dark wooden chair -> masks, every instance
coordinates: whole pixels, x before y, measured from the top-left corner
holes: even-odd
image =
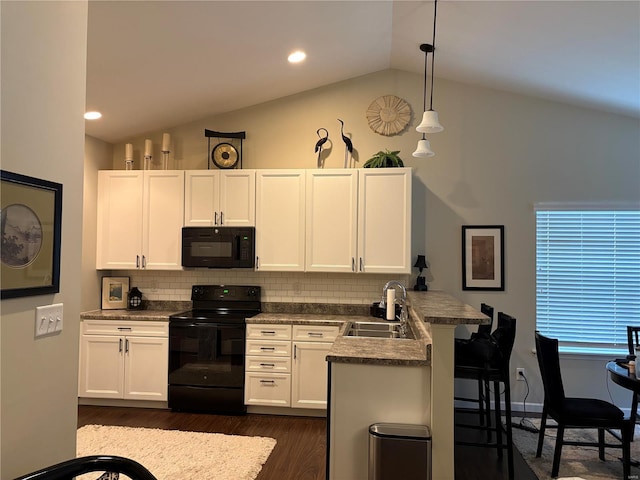
[[[624,479],[628,480],[630,469],[630,452],[631,424],[618,407],[609,402],[598,399],[587,398],[565,397],[559,360],[558,340],[546,337],[536,331],[535,338],[537,357],[544,389],[544,401],[537,448],[536,457],[541,457],[546,428],[557,428],[557,433],[551,475],[554,479],[558,476],[561,457],[562,445],[569,445],[593,446],[598,447],[600,461],[605,461],[605,447],[612,448],[622,448]],[[598,442],[590,442],[568,441],[564,439],[564,433],[566,428],[592,428],[598,430]],[[612,444],[605,443],[605,431],[609,431],[614,438],[621,441]],[[557,426],[546,426],[548,416],[557,422]],[[609,430],[620,430],[620,439]]]
[[[454,374],[455,378],[470,379],[475,379],[477,382],[477,397],[474,398],[458,396],[453,399],[478,404],[477,409],[481,426],[486,424],[490,425],[490,404],[489,385],[483,381],[483,379],[479,372],[467,369],[461,365],[462,368],[454,368]],[[456,339],[455,347],[457,350],[466,348],[464,344],[474,339],[483,338],[488,338],[492,331],[494,315],[494,308],[487,304],[481,303],[481,312],[490,317],[490,323],[479,325],[477,331],[472,333],[470,339]],[[490,431],[488,431],[488,440],[491,439]]]
[[[480,378],[484,386],[484,395],[487,400],[490,394],[489,386],[493,383],[494,401],[494,426],[489,420],[485,425],[455,424],[459,427],[488,431],[488,439],[484,442],[456,441],[456,444],[493,448],[497,449],[498,457],[502,459],[503,449],[507,450],[508,475],[510,480],[514,477],[512,429],[510,387],[510,358],[515,340],[516,328],[516,318],[499,311],[497,317],[497,327],[490,336],[473,347],[467,355],[459,352],[456,360],[455,371],[465,376],[458,378]],[[504,387],[505,423],[503,428],[500,395],[501,383]],[[491,433],[496,434],[496,441],[491,441]],[[486,407],[490,414],[490,403],[487,401]],[[506,432],[506,442],[502,437]]]
[[[132,480],[157,480],[155,476],[141,464],[133,460],[123,457],[107,455],[97,455],[93,456],[88,456],[72,459],[17,478],[14,480],[68,480],[80,475],[93,472],[107,472],[112,474],[116,474],[116,479],[122,473]]]
[[[629,355],[636,355],[636,346],[640,346],[640,326],[627,326],[627,338]],[[635,426],[638,418],[637,412],[639,400],[639,394],[633,393],[632,403],[630,417],[631,424]],[[634,439],[635,427],[631,431],[631,441],[635,440]],[[636,368],[640,368],[638,364],[639,359],[636,359]]]

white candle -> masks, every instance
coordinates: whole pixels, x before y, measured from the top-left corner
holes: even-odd
[[[169,151],[170,138],[170,134],[168,133],[163,133],[162,140],[162,151],[165,152]]]
[[[387,289],[386,306],[386,320],[395,320],[395,295],[396,291],[392,288]]]
[[[125,147],[125,160],[133,160],[133,146],[131,143],[127,143]]]
[[[146,139],[145,142],[145,151],[144,155],[147,156],[152,156],[152,142],[150,139]]]

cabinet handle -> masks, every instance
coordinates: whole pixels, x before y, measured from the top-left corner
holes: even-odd
[[[260,269],[259,268],[259,256],[256,256],[256,270]]]
[[[308,336],[311,337],[323,337],[323,333],[319,332],[308,332]]]
[[[222,210],[220,213],[220,225],[224,225],[223,214]]]
[[[355,272],[356,271],[355,264],[355,259],[356,258],[352,257],[352,272]]]
[[[275,347],[260,347],[260,350],[263,351],[275,351]]]
[[[275,385],[275,381],[273,380],[260,380],[260,383],[263,384]]]
[[[359,260],[360,262],[360,272],[363,272],[363,259],[361,256]]]
[[[146,257],[144,254],[142,257],[142,269],[145,269],[146,267]]]
[[[132,331],[132,328],[130,327],[118,327],[118,330],[121,331]]]
[[[216,212],[214,212],[214,225],[218,225],[218,221],[217,217],[218,213]]]
[[[140,268],[140,256],[138,255],[136,255],[136,267],[137,269]]]
[[[296,359],[297,357],[297,345],[294,345],[294,354],[293,358]]]
[[[261,333],[261,334],[266,335],[274,335],[277,333],[274,331],[266,331],[262,330]]]
[[[129,351],[129,341],[127,338],[125,341],[125,353],[128,353]]]
[[[119,353],[122,353],[123,341],[121,337],[119,340]]]
[[[274,368],[275,366],[275,364],[271,363],[260,363],[260,366],[263,367],[269,367]]]

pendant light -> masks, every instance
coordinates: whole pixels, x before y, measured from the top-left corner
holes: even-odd
[[[422,121],[415,130],[423,134],[421,139],[418,143],[418,147],[413,154],[414,157],[429,157],[435,155],[430,149],[429,141],[425,137],[425,133],[437,133],[443,131],[444,127],[439,122],[437,112],[433,110],[434,65],[435,51],[436,25],[437,9],[437,0],[434,0],[434,14],[433,37],[432,44],[421,44],[419,49],[425,53],[424,88],[423,107],[424,111]],[[427,81],[427,74],[428,54],[432,53],[431,62],[431,80],[429,108],[427,111],[426,101]]]

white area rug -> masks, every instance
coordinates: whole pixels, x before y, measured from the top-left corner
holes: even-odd
[[[254,437],[170,430],[108,426],[88,425],[78,429],[77,440],[77,456],[100,455],[110,455],[126,457],[136,461],[144,466],[160,480],[204,480],[208,479],[225,480],[254,480],[276,444],[276,439],[261,437]],[[77,477],[84,480],[99,478],[100,472]],[[121,475],[120,479],[129,477]]]

